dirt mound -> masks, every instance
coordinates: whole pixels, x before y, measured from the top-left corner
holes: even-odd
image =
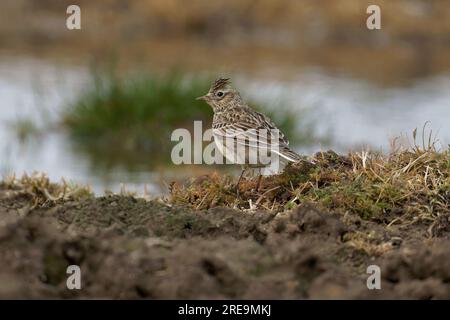
[[[393,291],[395,297],[400,298],[405,296],[420,299],[430,299],[434,298],[441,299],[450,299],[450,251],[449,249],[450,241],[443,241],[430,246],[420,245],[414,248],[409,247],[401,250],[395,254],[388,255],[381,265],[384,271],[383,278],[386,287]]]
[[[198,211],[190,208],[173,206],[157,201],[149,201],[122,196],[45,201],[33,208],[33,199],[4,188],[0,192],[0,254],[2,261],[0,268],[0,298],[75,298],[86,297],[109,298],[251,298],[255,299],[318,298],[449,298],[450,242],[445,231],[439,238],[425,239],[427,225],[410,225],[408,229],[387,228],[373,222],[361,220],[357,215],[340,215],[325,211],[312,204],[303,204],[294,210],[276,213],[268,211],[242,211],[225,208],[216,208]],[[81,268],[82,290],[67,290],[67,266],[76,264]],[[381,290],[368,290],[366,269],[371,263],[381,266]]]

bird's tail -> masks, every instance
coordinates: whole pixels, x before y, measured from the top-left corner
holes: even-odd
[[[288,163],[295,163],[306,162],[312,164],[316,163],[310,160],[306,157],[298,154],[287,147],[284,147],[278,150],[272,150],[278,155],[278,159],[271,163],[271,166],[265,167],[261,173],[264,175],[269,175],[278,174],[282,172]]]
[[[283,158],[289,162],[297,163],[302,161],[306,161],[311,163],[314,164],[314,161],[311,160],[306,158],[306,157],[300,155],[287,147],[281,149],[279,155]]]

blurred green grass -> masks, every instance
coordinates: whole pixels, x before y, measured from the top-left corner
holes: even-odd
[[[192,129],[194,120],[203,121],[203,130],[210,128],[213,114],[211,108],[203,102],[194,99],[206,93],[214,79],[206,76],[191,76],[177,72],[170,72],[164,75],[157,75],[146,73],[123,78],[116,76],[112,71],[101,74],[94,74],[94,85],[65,110],[63,117],[63,123],[76,147],[80,151],[88,154],[94,164],[109,168],[119,166],[134,170],[148,169],[149,165],[155,165],[163,163],[170,164],[170,151],[175,143],[170,140],[171,132],[178,128]],[[271,117],[294,144],[298,142],[303,143],[311,138],[310,126],[299,126],[298,121],[299,117],[292,112],[271,106],[270,110],[267,106],[250,102],[251,106]]]

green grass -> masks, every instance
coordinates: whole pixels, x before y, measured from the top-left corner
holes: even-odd
[[[165,159],[167,148],[171,147],[170,135],[174,128],[192,126],[192,120],[208,121],[213,116],[209,107],[194,99],[207,90],[207,83],[204,79],[196,78],[187,79],[180,74],[174,73],[167,76],[157,77],[146,75],[141,75],[126,79],[121,79],[111,74],[95,76],[95,85],[68,108],[63,116],[63,121],[78,149],[92,158],[92,162],[109,167],[118,165],[130,168],[136,167]]]
[[[158,79],[146,75],[127,80],[121,80],[116,77],[96,79],[94,88],[80,97],[76,103],[68,111],[65,116],[65,122],[70,128],[74,135],[88,138],[123,131],[135,131],[144,130],[148,132],[157,133],[159,129],[168,129],[172,126],[184,124],[186,119],[195,118],[206,119],[211,115],[211,111],[194,99],[206,89],[205,83],[198,79],[190,79],[188,84],[178,73]]]
[[[40,134],[40,130],[32,119],[24,117],[18,119],[14,121],[9,122],[8,125],[11,131],[13,132],[20,143],[23,143],[32,137],[38,136]]]
[[[147,74],[143,74],[126,78],[120,78],[111,73],[95,76],[94,86],[82,95],[65,112],[63,116],[63,123],[67,129],[78,150],[88,154],[94,164],[108,167],[121,166],[130,169],[142,169],[153,163],[169,162],[170,150],[174,144],[170,139],[172,131],[177,128],[183,128],[192,129],[194,120],[202,120],[204,130],[210,127],[213,115],[211,108],[202,101],[195,100],[195,98],[206,93],[213,79],[206,77],[193,76],[191,77],[175,72],[166,75],[158,76]],[[303,129],[302,133],[296,129],[300,127],[297,122],[298,118],[289,112],[279,112],[280,108],[274,108],[278,113],[270,112],[265,106],[252,104],[253,107],[271,116],[293,143],[309,139],[311,135]]]

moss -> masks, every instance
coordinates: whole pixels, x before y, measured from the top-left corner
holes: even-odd
[[[450,187],[449,151],[437,152],[433,148],[406,150],[386,155],[375,153],[349,153],[346,157],[330,151],[314,155],[315,165],[305,162],[288,166],[282,174],[264,178],[262,190],[255,191],[256,178],[244,179],[240,186],[239,197],[233,190],[234,182],[228,177],[215,174],[201,178],[201,182],[193,179],[189,185],[174,185],[169,201],[188,205],[198,208],[208,208],[216,206],[237,207],[243,209],[258,207],[273,210],[289,210],[304,202],[315,202],[326,208],[332,209],[343,213],[348,212],[357,213],[362,219],[390,222],[399,215],[406,219],[433,219],[440,214],[448,215],[450,204]]]

